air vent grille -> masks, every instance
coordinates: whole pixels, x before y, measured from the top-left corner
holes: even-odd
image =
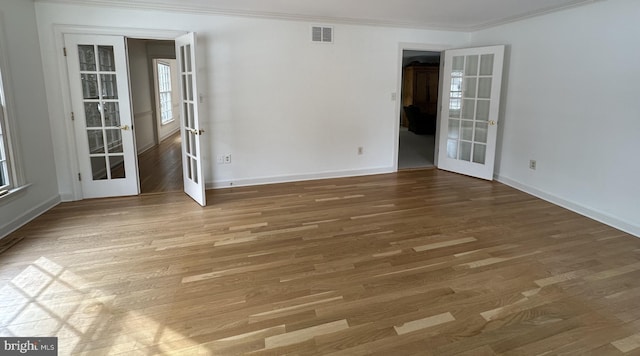
[[[312,38],[312,42],[325,43],[333,43],[333,27],[321,26],[312,26],[312,30],[311,32]]]

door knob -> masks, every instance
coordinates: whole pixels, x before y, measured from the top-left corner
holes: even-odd
[[[124,126],[120,126],[119,128],[124,131],[128,131],[130,129],[129,125],[122,125]]]
[[[200,129],[199,130],[193,129],[188,130],[193,134],[196,135],[202,135],[204,132],[204,130]]]
[[[492,120],[490,120],[489,123],[490,126],[494,126],[496,125],[496,121]]]

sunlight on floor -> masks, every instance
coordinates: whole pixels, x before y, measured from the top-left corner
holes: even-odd
[[[114,354],[118,353],[137,354],[153,354],[179,351],[191,354],[207,354],[207,350],[193,341],[147,317],[132,311],[119,311],[113,306],[116,296],[88,286],[91,284],[72,272],[44,257],[40,257],[4,286],[0,288],[0,336],[57,336],[61,355],[84,353]]]

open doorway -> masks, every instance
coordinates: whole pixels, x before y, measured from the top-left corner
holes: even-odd
[[[401,102],[398,158],[398,169],[414,169],[434,166],[435,137],[437,116],[440,60],[440,52],[408,50],[403,50],[402,59],[402,83]]]
[[[138,170],[141,194],[156,193],[183,190],[183,173],[181,153],[180,120],[180,101],[175,54],[175,41],[170,41],[135,39],[128,38],[127,41],[134,127],[138,160]]]

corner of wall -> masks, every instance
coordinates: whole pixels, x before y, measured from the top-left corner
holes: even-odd
[[[588,208],[584,206],[538,189],[519,182],[510,178],[497,174],[494,178],[499,182],[554,204],[597,221],[640,238],[640,227],[630,222],[624,221],[593,209]]]
[[[61,202],[61,198],[58,194],[46,200],[42,203],[30,209],[22,214],[11,221],[6,223],[0,227],[0,240],[20,228],[57,205]]]

